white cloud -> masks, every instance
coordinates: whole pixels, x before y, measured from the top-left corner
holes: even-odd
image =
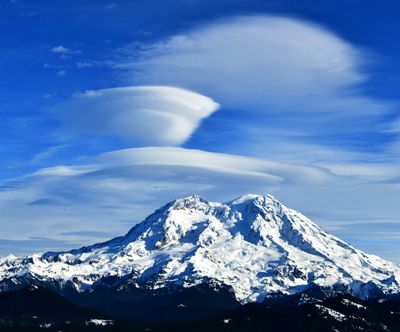
[[[74,55],[80,54],[83,53],[79,50],[73,50],[62,45],[58,45],[51,48],[51,52],[59,55],[61,59],[66,59]]]
[[[375,114],[387,110],[387,106],[365,97],[355,89],[356,85],[363,82],[366,78],[361,68],[366,58],[365,53],[320,26],[304,21],[291,18],[268,16],[249,16],[229,19],[205,26],[151,45],[145,45],[138,49],[136,45],[126,49],[127,54],[134,51],[134,60],[118,64],[117,67],[131,69],[132,81],[147,84],[159,83],[186,87],[205,94],[219,101],[223,107],[229,108],[261,111],[265,114],[314,112],[318,114],[328,112],[338,116],[356,116],[362,114]]]
[[[282,163],[263,159],[246,157],[237,155],[210,152],[199,150],[176,148],[163,148],[152,147],[148,148],[127,149],[106,153],[99,156],[101,163],[110,167],[116,166],[143,165],[175,166],[206,169],[211,171],[227,173],[239,176],[247,176],[263,178],[273,183],[289,182],[324,183],[335,178],[332,173],[323,168],[294,164]]]
[[[62,45],[60,45],[52,47],[51,51],[54,53],[61,54],[69,54],[73,51],[71,49],[67,48]]]
[[[111,135],[125,139],[135,145],[180,145],[187,140],[202,120],[218,109],[219,105],[208,97],[186,90],[172,87],[152,86],[135,86],[89,91],[75,94],[70,101],[57,107],[58,113],[61,109],[65,120],[69,126],[82,133],[106,135]]]

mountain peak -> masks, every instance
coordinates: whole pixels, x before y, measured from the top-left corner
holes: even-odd
[[[287,208],[270,195],[247,194],[226,203],[209,202],[200,196],[193,195],[175,200],[156,211],[129,231],[127,235],[99,244],[67,252],[40,254],[19,258],[0,259],[0,290],[9,286],[10,280],[16,280],[17,285],[32,279],[45,285],[57,283],[70,284],[79,291],[89,290],[108,280],[113,280],[113,285],[120,285],[129,281],[139,287],[151,288],[188,287],[206,283],[231,288],[239,302],[261,301],[272,294],[295,294],[317,287],[334,289],[345,289],[348,293],[363,298],[378,294],[400,294],[400,267],[375,256],[364,253],[326,232],[299,212]]]
[[[269,194],[265,195],[253,194],[245,194],[233,200],[224,203],[220,203],[207,200],[199,195],[194,194],[184,197],[182,197],[172,201],[164,206],[165,211],[182,210],[186,209],[191,210],[207,211],[213,208],[229,207],[234,208],[238,208],[238,206],[253,205],[261,207],[266,207],[271,205],[278,206],[282,206],[282,204],[273,196]]]
[[[170,203],[172,211],[173,210],[178,210],[188,208],[188,209],[195,208],[200,208],[206,206],[210,206],[210,202],[209,202],[200,196],[198,195],[191,195],[186,197],[180,198],[175,200]]]
[[[264,204],[272,203],[274,202],[278,202],[275,197],[269,194],[265,195],[253,194],[246,194],[237,198],[232,201],[228,202],[228,204],[235,205],[251,202],[258,202]]]
[[[273,196],[268,194],[268,195],[247,194],[241,196],[237,198],[232,201],[225,203],[229,207],[236,210],[241,211],[245,210],[248,214],[251,210],[251,212],[256,213],[278,213],[282,212],[282,207],[285,207]]]

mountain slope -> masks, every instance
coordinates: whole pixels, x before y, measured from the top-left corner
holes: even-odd
[[[34,283],[63,292],[70,291],[83,292],[103,287],[123,288],[128,286],[139,289],[183,289],[203,284],[231,289],[239,303],[260,302],[275,295],[288,295],[300,293],[317,288],[326,289],[327,293],[346,292],[362,299],[394,295],[400,292],[400,267],[376,256],[363,253],[337,238],[325,232],[321,228],[301,214],[284,206],[271,196],[246,195],[227,203],[213,203],[196,196],[192,196],[174,201],[157,210],[142,222],[134,227],[124,236],[102,243],[67,252],[36,254],[21,259],[13,256],[0,259],[0,290],[5,291]]]

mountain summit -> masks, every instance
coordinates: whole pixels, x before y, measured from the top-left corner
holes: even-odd
[[[284,206],[272,196],[246,195],[226,203],[214,203],[194,195],[171,202],[159,209],[133,228],[124,236],[102,243],[66,252],[50,252],[22,257],[9,256],[0,259],[0,292],[32,284],[62,291],[67,288],[82,293],[101,287],[114,287],[122,289],[126,285],[140,289],[187,289],[195,286],[204,285],[229,288],[240,303],[260,302],[276,294],[287,295],[300,294],[314,288],[340,290],[362,299],[400,293],[400,266],[375,256],[367,254],[331,235],[300,213]]]

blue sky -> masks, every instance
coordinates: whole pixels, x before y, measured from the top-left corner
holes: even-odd
[[[0,189],[0,254],[22,254],[39,250],[70,248],[121,234],[160,205],[177,197],[195,193],[211,200],[225,201],[248,192],[274,195],[284,203],[303,212],[328,230],[361,249],[400,263],[399,249],[400,231],[399,183],[400,123],[398,88],[400,83],[398,2],[394,1],[223,1],[85,1],[58,2],[13,0],[0,2],[0,70],[2,77],[0,85]]]

